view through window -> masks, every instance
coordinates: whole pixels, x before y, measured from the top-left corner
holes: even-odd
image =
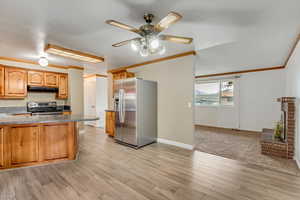
[[[232,80],[226,80],[206,81],[201,81],[197,80],[195,86],[195,105],[202,105],[211,106],[226,105],[230,106],[234,105],[234,81]]]

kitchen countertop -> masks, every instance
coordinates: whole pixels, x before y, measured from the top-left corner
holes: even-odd
[[[62,115],[34,116],[15,116],[1,117],[0,120],[0,125],[20,124],[24,124],[41,123],[46,123],[61,122],[65,122],[92,121],[98,120],[99,118],[94,116],[90,116],[78,115],[70,114],[72,115]]]

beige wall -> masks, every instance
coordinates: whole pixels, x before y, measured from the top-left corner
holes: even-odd
[[[83,70],[71,69],[69,69],[69,97],[68,102],[71,107],[72,111],[72,114],[84,114],[84,97],[83,99],[84,91],[84,85],[83,74]]]
[[[194,55],[180,58],[148,65],[131,70],[131,71],[135,72],[137,77],[147,80],[153,80],[158,82],[158,138],[169,140],[186,144],[193,145],[194,130],[193,121],[193,109],[188,105],[193,103],[194,74]]]

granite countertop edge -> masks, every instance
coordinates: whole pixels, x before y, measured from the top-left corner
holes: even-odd
[[[4,125],[21,124],[25,124],[44,123],[71,122],[88,121],[92,121],[99,120],[99,118],[95,116],[74,115],[73,115],[55,115],[51,116],[26,116],[18,117],[20,116],[6,117],[0,118],[0,125]]]

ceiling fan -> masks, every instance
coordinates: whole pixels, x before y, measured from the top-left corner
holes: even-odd
[[[171,35],[159,34],[166,29],[171,25],[179,21],[182,17],[181,15],[175,12],[170,12],[167,16],[160,20],[159,24],[153,25],[152,21],[155,15],[147,13],[144,16],[146,24],[138,28],[138,29],[128,25],[119,22],[114,20],[107,20],[106,23],[138,34],[140,36],[132,39],[120,42],[112,45],[114,47],[119,47],[130,43],[133,50],[139,52],[141,56],[147,56],[151,54],[157,53],[162,54],[165,52],[165,48],[161,41],[167,41],[184,44],[189,44],[194,40],[191,38]]]

